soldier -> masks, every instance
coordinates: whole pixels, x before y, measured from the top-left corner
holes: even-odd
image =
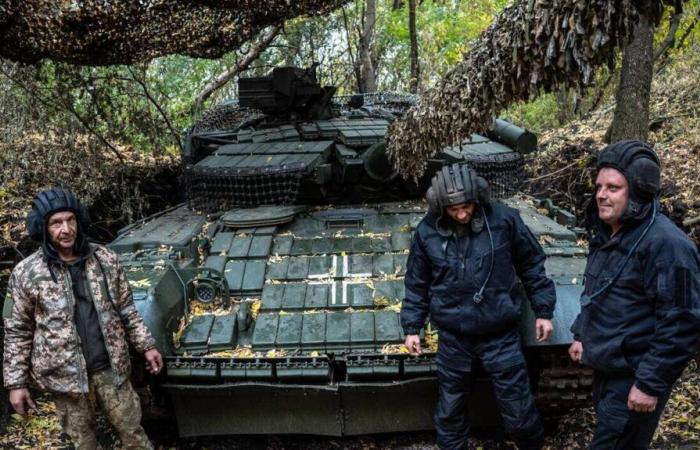
[[[585,272],[585,288],[581,300],[582,309],[572,328],[575,339],[569,350],[572,359],[594,368],[593,396],[598,418],[590,449],[647,449],[674,383],[693,354],[700,334],[700,280],[698,251],[692,241],[664,215],[659,212],[660,163],[657,155],[648,144],[634,140],[616,142],[604,149],[598,157],[595,201],[591,201],[588,222],[591,234],[590,249]]]
[[[10,393],[10,401],[17,412],[23,415],[34,403],[28,389],[30,385],[52,393],[63,429],[71,438],[77,449],[95,449],[97,445],[95,431],[94,398],[99,399],[107,416],[118,432],[125,447],[132,449],[152,449],[151,445],[140,424],[141,412],[139,399],[129,382],[130,368],[129,343],[146,358],[148,371],[155,374],[160,372],[163,362],[154,340],[135,307],[127,280],[115,253],[102,246],[88,243],[85,232],[89,224],[87,211],[71,192],[63,189],[52,189],[39,193],[35,198],[26,222],[30,236],[41,243],[41,248],[16,266],[11,276],[3,311],[5,331],[4,346],[4,386]]]
[[[419,334],[429,313],[432,321],[439,330],[439,345],[436,359],[439,390],[439,399],[434,418],[439,446],[443,449],[460,449],[465,447],[469,429],[466,417],[467,398],[472,388],[472,366],[478,359],[491,377],[496,397],[506,430],[512,435],[520,449],[540,449],[543,444],[543,427],[531,393],[517,325],[521,312],[521,291],[517,285],[516,274],[523,284],[536,316],[536,335],[538,342],[548,339],[552,331],[551,319],[555,304],[555,286],[546,276],[544,266],[545,257],[542,249],[515,209],[490,201],[488,183],[465,165],[455,165],[445,167],[435,175],[426,196],[431,209],[416,229],[410,251],[405,279],[406,293],[401,312],[401,323],[406,337],[405,344],[413,355],[421,353]]]

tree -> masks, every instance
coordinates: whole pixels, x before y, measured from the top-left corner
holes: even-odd
[[[365,4],[362,24],[362,28],[358,30],[359,38],[359,53],[358,58],[359,68],[358,91],[364,93],[375,92],[377,88],[375,65],[374,60],[375,56],[373,51],[376,20],[376,0],[365,0]]]
[[[410,46],[410,66],[411,74],[409,86],[409,91],[412,93],[418,93],[420,84],[420,69],[418,51],[418,45],[416,25],[416,0],[409,0],[409,24]]]
[[[633,40],[625,47],[619,86],[616,95],[616,105],[612,122],[606,137],[608,142],[615,142],[625,139],[637,139],[645,141],[648,134],[649,112],[649,104],[654,62],[653,39],[653,28],[648,18],[642,14],[634,28]]]

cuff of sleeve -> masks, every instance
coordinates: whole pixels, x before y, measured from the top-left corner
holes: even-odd
[[[551,310],[547,309],[540,309],[536,311],[535,310],[535,314],[536,318],[540,319],[544,319],[551,320],[553,316],[553,312]]]
[[[635,382],[635,386],[641,391],[646,394],[655,397],[659,397],[661,393],[662,392],[652,388],[648,385],[643,382],[636,380]]]
[[[28,386],[25,382],[25,384],[22,384],[6,385],[5,388],[8,392],[9,391],[13,390],[22,389],[28,388]]]
[[[411,335],[416,335],[420,334],[421,328],[409,327],[404,327],[403,329],[404,333],[406,336]]]
[[[144,348],[143,353],[145,353],[152,349],[155,349],[156,347],[155,345],[151,344],[152,345],[148,345]]]

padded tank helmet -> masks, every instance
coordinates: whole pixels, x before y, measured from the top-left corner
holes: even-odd
[[[90,221],[89,215],[87,209],[75,196],[71,191],[60,188],[52,188],[38,193],[33,200],[31,210],[27,217],[27,227],[30,237],[34,240],[41,243],[45,253],[50,258],[56,258],[55,250],[48,239],[46,225],[50,216],[55,213],[63,211],[71,211],[75,214],[78,221],[78,229],[75,246],[76,252],[81,255],[87,250],[87,241],[84,232],[89,227]]]
[[[644,207],[653,201],[658,196],[660,189],[660,162],[657,154],[649,144],[638,140],[624,140],[609,145],[599,153],[597,164],[597,170],[608,167],[616,169],[624,175],[628,183],[629,189],[629,198],[627,208],[623,215],[623,219],[636,218],[645,215]]]
[[[437,216],[436,227],[441,234],[450,234],[449,227],[443,227],[443,220],[446,207],[465,203],[475,203],[482,206],[490,202],[490,190],[488,182],[467,165],[455,163],[441,168],[432,178],[431,185],[425,194],[431,212]],[[471,219],[471,229],[476,232],[480,231],[483,226],[483,216],[479,208]]]

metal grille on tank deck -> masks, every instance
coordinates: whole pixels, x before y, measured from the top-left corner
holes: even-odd
[[[305,173],[305,166],[300,164],[283,167],[270,166],[257,168],[234,169],[223,167],[202,167],[197,165],[189,167],[186,171],[185,175],[189,205],[192,209],[205,212],[212,212],[225,210],[235,206],[242,206],[246,207],[270,204],[290,204],[295,203],[299,192],[300,182]]]
[[[489,155],[481,158],[477,157],[473,157],[469,158],[469,164],[477,173],[488,181],[491,191],[491,197],[499,199],[507,198],[517,193],[520,189],[526,178],[526,174],[524,166],[524,158],[518,153],[510,153],[512,154]]]

